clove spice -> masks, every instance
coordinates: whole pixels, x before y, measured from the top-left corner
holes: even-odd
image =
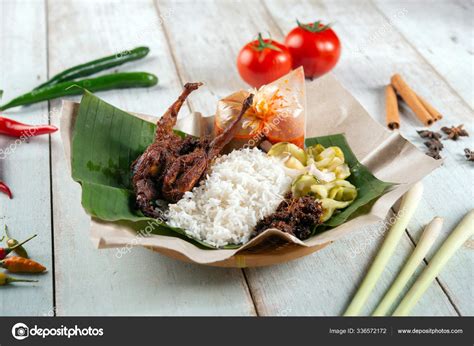
[[[426,130],[419,130],[421,131],[417,131],[417,132],[421,138],[425,138],[436,139],[438,140],[441,139],[442,135],[438,132]]]
[[[465,156],[468,161],[474,161],[474,151],[471,150],[467,148],[464,149]]]
[[[429,156],[432,157],[437,160],[442,158],[440,154],[440,153],[444,147],[440,140],[442,137],[440,133],[438,132],[426,130],[419,130],[421,131],[417,131],[417,132],[421,138],[425,138],[428,140],[424,142],[424,144],[428,149],[429,150],[425,153]]]

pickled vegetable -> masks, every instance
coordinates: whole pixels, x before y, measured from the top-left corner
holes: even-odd
[[[302,165],[306,165],[307,157],[305,151],[296,145],[291,143],[285,142],[281,142],[272,146],[267,155],[280,158],[284,158],[290,156],[296,158]]]
[[[291,169],[300,170],[304,169],[305,167],[296,157],[292,156],[289,156],[285,161],[285,166]]]
[[[320,144],[316,144],[316,145],[306,148],[306,152],[310,157],[314,158],[318,156],[325,148]]]
[[[341,179],[342,180],[347,178],[351,175],[350,170],[347,164],[340,164],[342,165],[338,166],[334,169],[334,173],[335,173],[337,179]]]
[[[295,197],[301,197],[310,195],[321,201],[323,208],[322,222],[326,221],[338,210],[348,207],[357,197],[357,188],[346,180],[351,174],[350,168],[345,162],[344,154],[340,148],[336,146],[332,146],[327,148],[319,144],[309,147],[304,150],[291,143],[285,142],[274,144],[267,154],[282,159],[286,167],[288,175],[295,177],[292,187],[292,192]]]
[[[306,175],[302,175],[295,180],[292,185],[292,190],[293,196],[298,197],[300,197],[308,195],[311,191],[311,187],[319,183],[318,181],[313,175],[305,174]]]
[[[327,221],[332,215],[335,211],[337,209],[342,209],[347,207],[351,202],[343,202],[337,201],[333,199],[327,198],[325,198],[321,200],[321,201],[323,209],[323,214],[321,220],[323,222]]]
[[[328,197],[337,201],[346,202],[350,202],[354,201],[357,196],[357,191],[355,186],[344,180],[337,180],[333,185],[328,193]]]

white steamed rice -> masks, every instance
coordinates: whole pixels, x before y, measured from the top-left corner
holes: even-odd
[[[255,148],[237,150],[216,159],[210,170],[210,174],[196,187],[191,192],[187,192],[182,199],[175,204],[170,204],[168,222],[172,226],[184,229],[188,235],[217,247],[221,247],[230,244],[242,244],[248,241],[257,222],[266,216],[272,214],[283,199],[285,193],[290,189],[291,179],[285,173],[283,163]]]

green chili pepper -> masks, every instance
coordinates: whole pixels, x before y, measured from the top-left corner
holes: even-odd
[[[115,54],[72,67],[54,76],[44,83],[36,87],[34,90],[40,89],[46,86],[53,85],[67,81],[70,81],[82,77],[88,76],[93,74],[125,63],[143,58],[149,53],[150,49],[147,47],[138,47],[129,51],[125,51]]]
[[[65,82],[49,86],[24,94],[12,100],[6,104],[0,107],[0,111],[22,105],[26,105],[70,95],[75,95],[82,94],[84,88],[92,92],[125,88],[148,87],[155,86],[158,82],[158,78],[152,74],[144,72],[121,72],[102,76],[95,78],[72,81]]]
[[[5,238],[6,243],[8,247],[12,248],[16,246],[19,242],[15,239],[10,237],[8,233],[8,228],[5,224],[5,236],[1,239]],[[16,247],[13,251],[19,256],[25,258],[29,258],[28,254],[24,247],[22,246],[18,246],[20,247]]]

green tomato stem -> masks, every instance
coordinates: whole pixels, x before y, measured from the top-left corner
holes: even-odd
[[[389,310],[419,265],[423,260],[439,235],[443,224],[443,219],[439,217],[435,217],[426,227],[416,247],[393,283],[373,313],[372,316],[386,316]]]
[[[414,213],[422,197],[423,187],[422,183],[418,182],[403,196],[400,207],[399,216],[389,231],[367,274],[344,314],[344,316],[357,316],[366,302],[374,288],[376,283],[393,253],[399,241]]]
[[[258,44],[255,48],[260,52],[267,48],[273,50],[281,52],[281,49],[278,47],[272,44],[272,40],[270,39],[269,38],[269,42],[265,42],[265,41],[263,38],[261,33],[258,33],[258,37],[257,42],[258,40]]]
[[[471,210],[462,220],[447,238],[433,257],[427,266],[409,290],[396,309],[393,314],[393,316],[407,316],[427,289],[449,260],[454,254],[470,237],[474,235],[474,210]]]
[[[330,28],[331,24],[326,25],[322,25],[321,22],[322,21],[315,21],[314,23],[308,24],[304,24],[296,20],[299,27],[307,31],[314,33],[316,33],[324,31]]]

